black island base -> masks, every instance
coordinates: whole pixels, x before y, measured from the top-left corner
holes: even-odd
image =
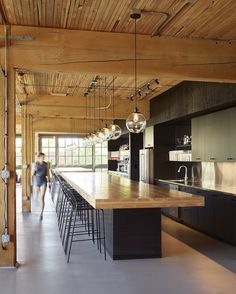
[[[160,258],[162,254],[161,253],[161,208],[141,208],[139,209],[118,209],[104,210],[105,218],[106,243],[107,251],[113,260],[130,259],[155,258]]]

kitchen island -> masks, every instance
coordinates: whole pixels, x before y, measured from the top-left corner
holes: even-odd
[[[172,190],[161,187],[116,176],[98,172],[60,172],[63,177],[88,203],[96,209],[103,209],[105,216],[105,223],[107,250],[110,255],[113,259],[146,258],[150,258],[161,257],[161,207],[168,207],[204,206],[204,197],[194,195],[179,191]]]

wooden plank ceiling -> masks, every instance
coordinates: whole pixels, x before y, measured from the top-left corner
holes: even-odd
[[[14,24],[28,26],[36,26],[62,28],[81,30],[89,30],[115,32],[133,32],[133,27],[129,17],[130,10],[135,7],[142,10],[142,17],[138,24],[137,31],[141,34],[146,34],[150,35],[156,32],[163,36],[190,37],[204,38],[229,39],[236,39],[236,0],[167,0],[163,1],[145,0],[54,0],[47,1],[39,0],[2,0],[2,6],[9,24]],[[160,30],[158,30],[163,24],[171,19],[171,24],[167,25]]]
[[[87,91],[88,86],[90,85],[96,76],[89,74],[52,73],[31,72],[26,70],[17,70],[16,89],[16,94],[23,99],[24,95],[63,95],[68,96],[83,97]],[[127,78],[116,76],[98,76],[96,87],[97,91],[104,91],[105,87],[108,91],[112,91],[113,85],[113,79],[114,81],[114,97],[120,99],[130,99],[134,91],[134,77]],[[165,78],[160,80],[157,78],[159,85],[153,80],[149,86],[148,84],[149,80],[143,78],[139,78],[138,81],[139,86],[144,86],[140,99],[144,99],[144,95],[147,94],[145,98],[150,99],[176,85],[180,82],[179,81]]]
[[[145,0],[50,0],[1,0],[1,10],[2,10],[8,23],[14,25],[60,28],[78,30],[132,33],[134,30],[133,23],[130,19],[130,10],[133,8],[141,9],[142,13],[142,17],[137,24],[137,33],[158,37],[197,38],[208,39],[231,40],[236,39],[236,0],[230,0],[226,1],[220,0],[167,0],[163,1]],[[46,95],[54,93],[59,93],[74,96],[82,96],[85,88],[89,85],[94,76],[99,75],[99,72],[92,75],[81,73],[76,74],[64,73],[46,73],[28,72],[24,70],[27,73],[22,77],[17,76],[17,94],[31,94]],[[133,77],[128,78],[124,78],[117,76],[115,82],[115,96],[121,99],[125,99],[132,94],[134,82]],[[147,97],[152,98],[181,82],[181,81],[165,78],[160,81],[160,85]],[[148,80],[143,79],[138,81],[139,87],[148,82]],[[109,83],[113,77],[100,77]],[[153,79],[158,79],[158,77],[153,77]]]

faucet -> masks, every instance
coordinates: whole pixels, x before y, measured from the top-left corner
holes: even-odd
[[[187,166],[185,166],[183,165],[179,167],[178,172],[179,174],[182,168],[185,168],[185,173],[184,180],[186,183],[188,179],[187,174]]]

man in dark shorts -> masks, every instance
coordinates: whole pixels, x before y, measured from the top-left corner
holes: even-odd
[[[34,170],[34,178],[33,183],[35,190],[36,194],[40,193],[41,201],[41,209],[40,220],[44,219],[43,218],[43,213],[45,205],[45,196],[47,185],[47,181],[51,181],[50,180],[48,165],[44,160],[45,158],[45,154],[41,152],[39,153],[38,154],[38,159],[35,163]]]

